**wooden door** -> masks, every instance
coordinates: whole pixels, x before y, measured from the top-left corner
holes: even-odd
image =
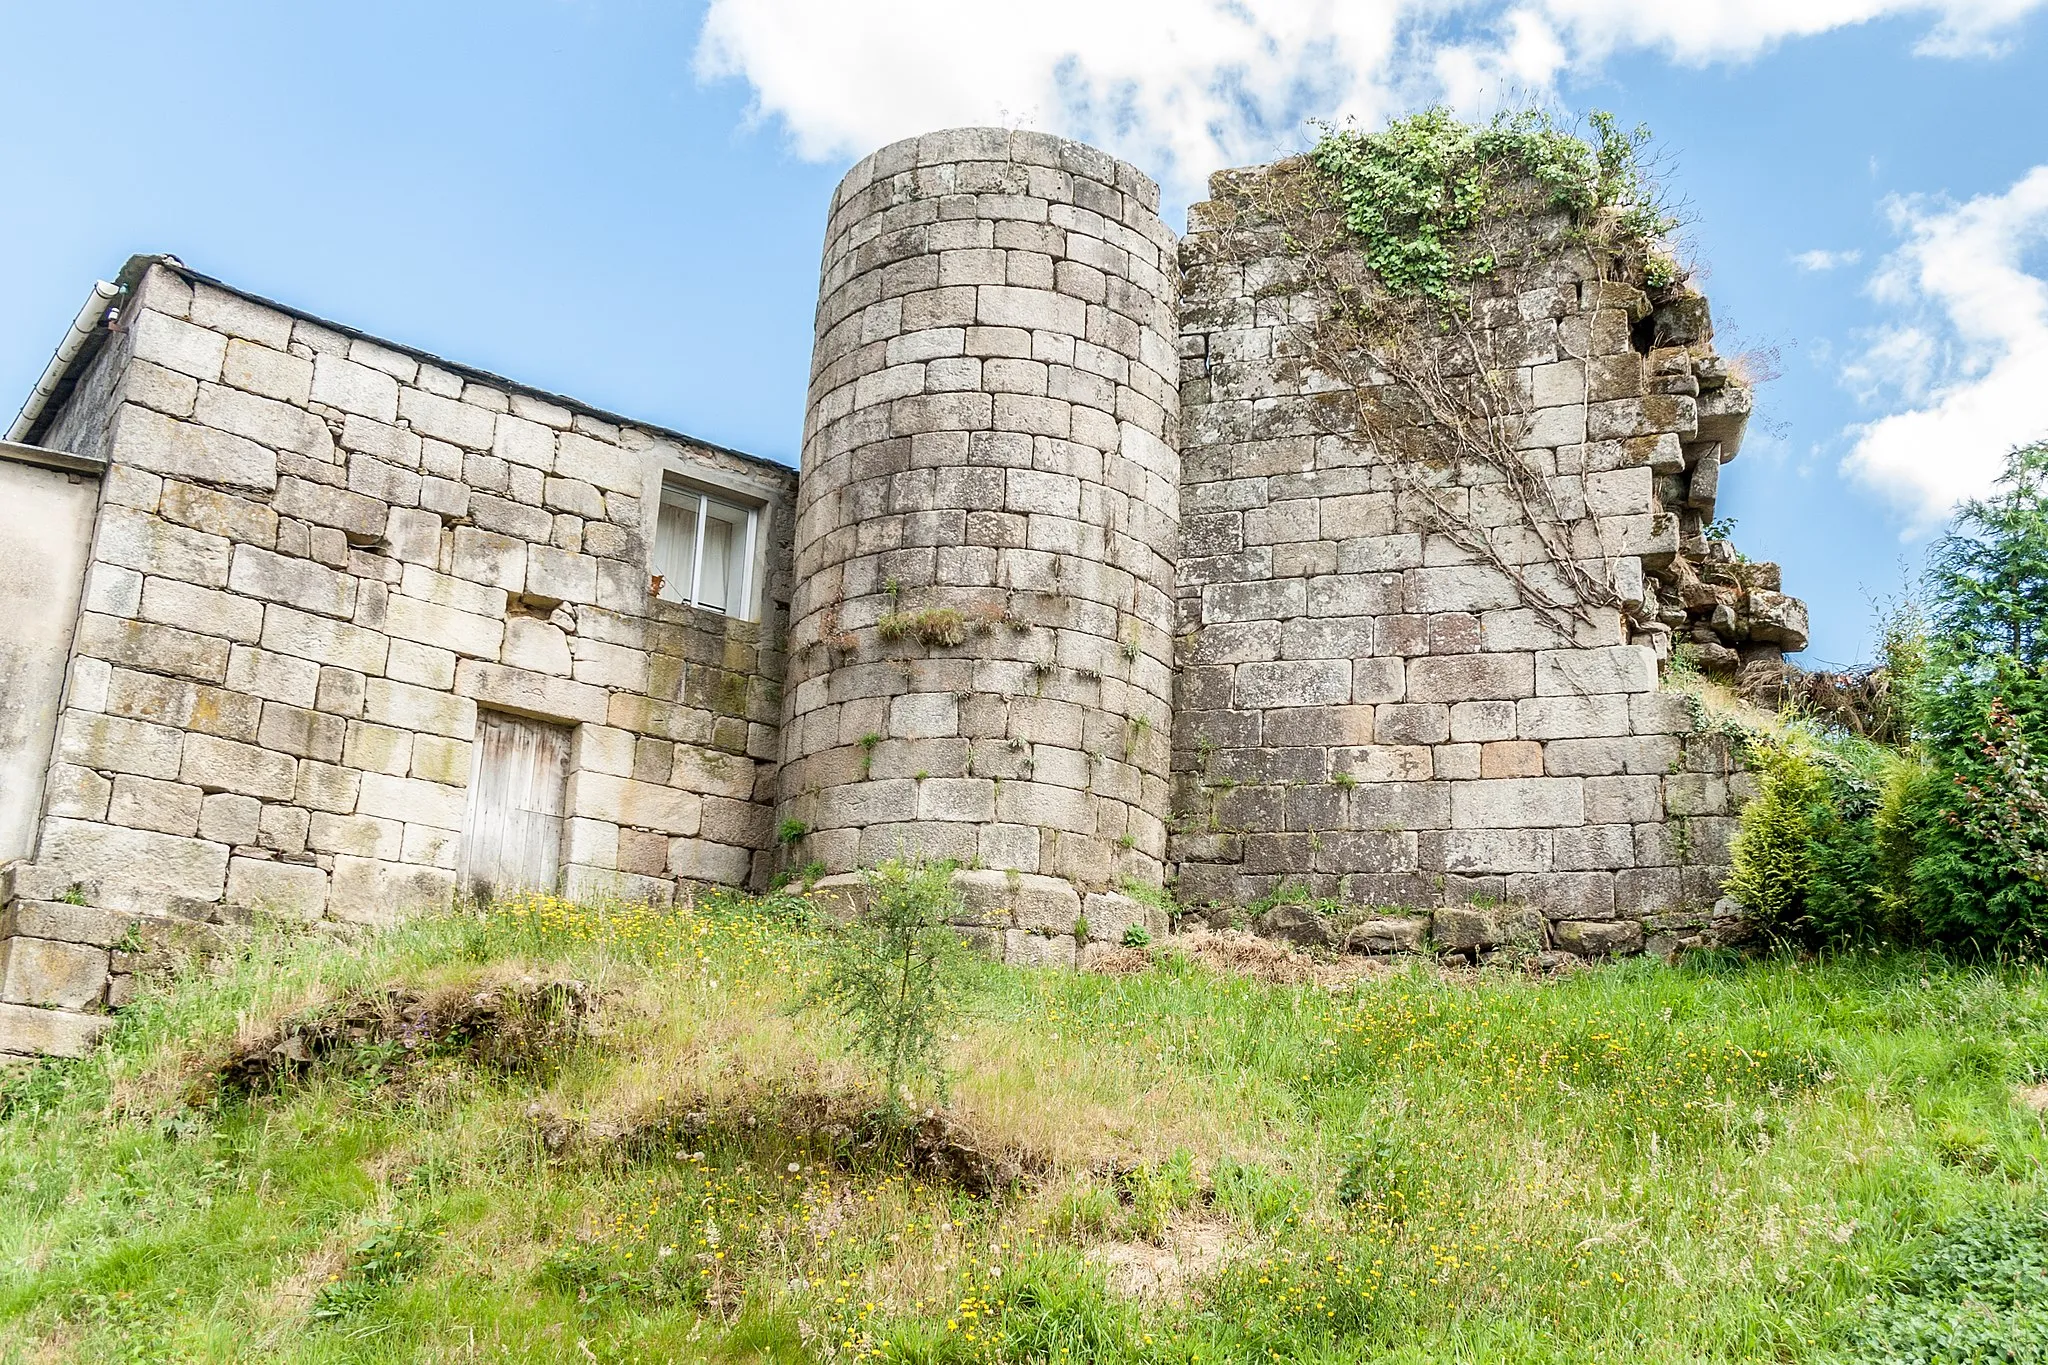
[[[518,889],[556,892],[562,843],[571,729],[510,714],[479,710],[462,849],[460,885],[481,900]]]

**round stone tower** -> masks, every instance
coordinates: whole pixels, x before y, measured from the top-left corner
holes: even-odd
[[[779,816],[788,862],[842,873],[908,852],[954,859],[965,869],[1060,878],[1082,892],[1161,877],[1167,810],[1173,608],[1180,486],[1175,238],[1157,216],[1158,188],[1143,174],[1093,148],[1037,133],[962,128],[892,144],[858,163],[837,187],[827,227],[801,468]]]

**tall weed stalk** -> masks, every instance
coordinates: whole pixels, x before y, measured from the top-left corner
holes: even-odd
[[[943,1033],[958,1013],[965,991],[967,950],[951,923],[961,918],[965,908],[951,882],[953,863],[895,858],[864,873],[864,903],[853,919],[824,941],[824,969],[804,999],[805,1006],[838,1016],[851,1030],[853,1047],[874,1069],[882,1085],[885,1105],[900,1106],[907,1081],[923,1078],[935,1082],[943,1094],[946,1079],[941,1061]]]

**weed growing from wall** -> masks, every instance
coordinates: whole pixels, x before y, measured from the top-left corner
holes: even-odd
[[[1624,133],[1610,113],[1593,113],[1591,141],[1561,129],[1539,110],[1505,113],[1483,127],[1465,124],[1440,107],[1394,122],[1379,134],[1327,128],[1308,159],[1336,193],[1346,226],[1380,284],[1393,295],[1420,295],[1457,310],[1470,305],[1465,286],[1508,265],[1497,241],[1483,230],[1488,215],[1548,209],[1599,231],[1604,241],[1646,254],[1677,222],[1662,208],[1641,156],[1651,137],[1646,127]]]
[[[968,624],[960,611],[952,608],[933,608],[915,612],[891,612],[877,621],[877,634],[884,640],[892,643],[906,639],[914,639],[934,648],[953,648],[965,643],[968,633]]]

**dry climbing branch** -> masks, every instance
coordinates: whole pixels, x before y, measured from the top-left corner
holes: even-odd
[[[1228,182],[1221,197],[1236,212],[1237,226],[1222,233],[1226,258],[1265,276],[1278,246],[1293,269],[1263,288],[1308,304],[1302,340],[1305,382],[1320,376],[1333,386],[1327,433],[1359,442],[1381,456],[1399,508],[1417,514],[1423,530],[1440,536],[1511,582],[1522,604],[1564,641],[1600,623],[1600,611],[1622,606],[1603,569],[1609,559],[1600,525],[1581,489],[1575,504],[1565,496],[1562,471],[1542,467],[1543,452],[1522,448],[1533,415],[1517,358],[1502,355],[1502,336],[1515,331],[1518,297],[1534,287],[1532,216],[1515,210],[1485,215],[1473,229],[1475,255],[1493,267],[1462,282],[1452,297],[1396,296],[1373,278],[1322,182],[1305,162],[1295,161]],[[1509,516],[1490,521],[1474,509],[1485,487],[1499,488]],[[1598,276],[1602,253],[1596,236],[1581,241]]]

